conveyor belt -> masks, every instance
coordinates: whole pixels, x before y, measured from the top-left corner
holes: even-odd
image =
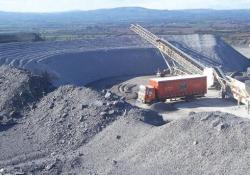
[[[160,50],[163,53],[168,56],[171,60],[179,65],[179,70],[180,70],[188,74],[203,74],[206,67],[202,64],[173,45],[167,41],[163,39],[161,39],[149,31],[137,24],[135,25],[132,24],[130,28],[133,31]],[[223,88],[225,87],[225,83],[229,81],[228,79],[220,68],[221,67],[213,67],[213,73],[218,82],[221,86]]]
[[[131,25],[130,29],[136,33],[149,42],[174,61],[180,66],[182,70],[190,74],[203,74],[203,71],[205,67],[200,63],[182,51],[167,41],[158,37],[139,25]]]
[[[158,37],[150,32],[139,25],[131,25],[130,29],[149,42],[157,48],[164,54],[168,56],[172,61],[178,64],[181,70],[182,71],[188,74],[201,74],[205,73],[206,67],[202,64],[173,45],[167,41]],[[246,90],[244,84],[230,77],[227,77],[223,72],[220,67],[212,67],[212,71],[213,77],[217,80],[221,87],[222,92],[226,93],[227,95],[232,97],[248,106],[248,111],[250,111],[250,96]],[[164,59],[166,59],[165,56]]]
[[[214,70],[218,76],[219,77],[222,79],[226,80],[227,78],[224,73],[221,69],[220,67],[214,67],[213,66]]]

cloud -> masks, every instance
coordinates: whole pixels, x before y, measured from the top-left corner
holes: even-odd
[[[103,8],[108,8],[130,6],[137,6],[149,8],[160,9],[193,9],[202,8],[209,9],[207,8],[220,9],[246,9],[246,8],[250,9],[250,0],[205,0],[207,1],[201,0],[143,0],[0,0],[0,11],[9,11],[32,12],[51,12],[58,11],[81,10],[89,10]]]

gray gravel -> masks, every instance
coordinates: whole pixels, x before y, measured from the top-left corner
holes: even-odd
[[[41,173],[56,174],[62,171],[71,171],[69,166],[72,157],[83,155],[76,151],[85,145],[112,123],[122,118],[129,118],[129,120],[140,122],[152,126],[157,126],[165,124],[161,116],[154,112],[139,109],[128,104],[123,99],[108,91],[97,92],[87,88],[70,86],[69,85],[60,87],[40,98],[31,92],[24,97],[37,97],[30,103],[26,102],[22,110],[22,116],[8,128],[0,124],[0,170],[6,172],[15,173],[26,172],[35,172],[35,174]],[[29,72],[21,71],[7,67],[3,67],[5,72],[2,76],[7,76],[11,82],[11,76],[17,71],[19,76],[24,77],[15,82],[12,88],[12,83],[9,83],[9,89],[15,89],[19,92],[23,92],[25,89],[35,87],[44,83],[42,79],[32,86],[25,82],[29,82],[34,77]],[[78,167],[84,167],[81,163]],[[121,139],[118,135],[116,139]],[[3,101],[7,98],[0,99]],[[5,169],[1,170],[2,166]]]
[[[35,76],[28,72],[29,71],[20,70],[6,66],[0,66],[0,122],[0,126],[7,127],[12,124],[17,122],[20,117],[24,116],[24,111],[31,109],[34,103],[40,98],[47,93],[53,89],[53,87],[50,83],[45,77]]]
[[[174,121],[160,127],[152,127],[131,121],[118,121],[101,133],[81,150],[87,154],[83,158],[83,162],[87,162],[87,168],[82,169],[84,175],[89,170],[98,174],[121,174],[125,175],[134,174],[142,175],[185,174],[225,174],[244,175],[250,173],[249,169],[250,165],[249,161],[250,157],[250,140],[249,136],[250,128],[250,121],[227,114],[218,112],[213,113],[202,113],[194,114],[185,119]],[[121,139],[117,140],[115,135],[121,135]]]
[[[122,98],[106,90],[98,92],[88,88],[68,85],[53,89],[46,79],[33,75],[29,72],[4,66],[0,68],[1,82],[0,86],[1,90],[0,106],[1,112],[14,122],[9,123],[6,117],[1,119],[0,128],[0,174],[78,174],[115,175],[120,174],[125,175],[136,174],[140,175],[187,174],[250,174],[250,140],[249,136],[250,128],[250,121],[229,114],[217,112],[197,113],[191,113],[189,117],[169,122],[165,122],[159,114],[153,111],[140,109],[129,104]],[[153,106],[154,110],[170,107],[160,103]],[[21,114],[17,118],[16,114]]]
[[[250,66],[250,63],[248,59],[220,38],[220,37],[208,34],[201,35],[199,34],[193,34],[191,35],[176,35],[166,36],[166,39],[175,45],[193,58],[197,60],[203,64],[207,66],[221,66],[222,70],[226,72],[242,71],[246,71],[247,67]]]

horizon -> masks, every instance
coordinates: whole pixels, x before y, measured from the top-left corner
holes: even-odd
[[[78,11],[88,11],[105,9],[126,8],[133,7],[150,9],[155,10],[170,10],[168,11],[175,10],[213,10],[250,10],[250,0],[237,0],[239,1],[231,0],[222,0],[218,3],[217,0],[207,0],[206,2],[199,0],[191,0],[188,2],[181,0],[169,1],[167,2],[163,0],[159,0],[156,2],[149,0],[139,0],[135,2],[132,0],[92,0],[90,3],[86,0],[25,0],[0,0],[0,11],[6,12],[10,12],[35,13],[56,13]]]
[[[199,10],[204,11],[208,10],[207,11],[211,10],[212,11],[242,11],[246,10],[246,11],[250,10],[250,8],[232,9],[221,9],[205,8],[201,8],[179,9],[158,9],[142,7],[134,6],[125,6],[123,7],[119,7],[107,8],[103,8],[87,10],[76,9],[74,10],[56,11],[41,12],[25,11],[10,11],[0,10],[0,12],[9,13],[24,13],[45,14],[62,13],[79,12],[88,12],[102,10],[106,10],[123,9],[133,9],[131,8],[138,9],[152,10],[165,11],[187,11],[189,10],[194,11]]]

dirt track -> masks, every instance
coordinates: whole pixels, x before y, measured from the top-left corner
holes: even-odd
[[[208,92],[204,98],[196,99],[188,102],[180,100],[178,101],[169,101],[165,103],[161,103],[161,102],[150,105],[142,104],[136,100],[137,98],[137,94],[140,85],[147,85],[150,78],[155,77],[155,74],[150,76],[139,76],[135,78],[131,77],[123,77],[111,78],[99,81],[89,84],[90,87],[94,89],[99,90],[104,88],[109,90],[114,93],[125,98],[127,102],[138,107],[155,111],[163,115],[164,119],[169,120],[174,120],[184,118],[188,116],[193,111],[197,112],[218,111],[229,113],[233,115],[237,115],[237,116],[250,119],[250,114],[247,113],[246,106],[242,105],[238,106],[237,102],[233,99],[221,99],[220,91],[213,89],[209,89]]]

